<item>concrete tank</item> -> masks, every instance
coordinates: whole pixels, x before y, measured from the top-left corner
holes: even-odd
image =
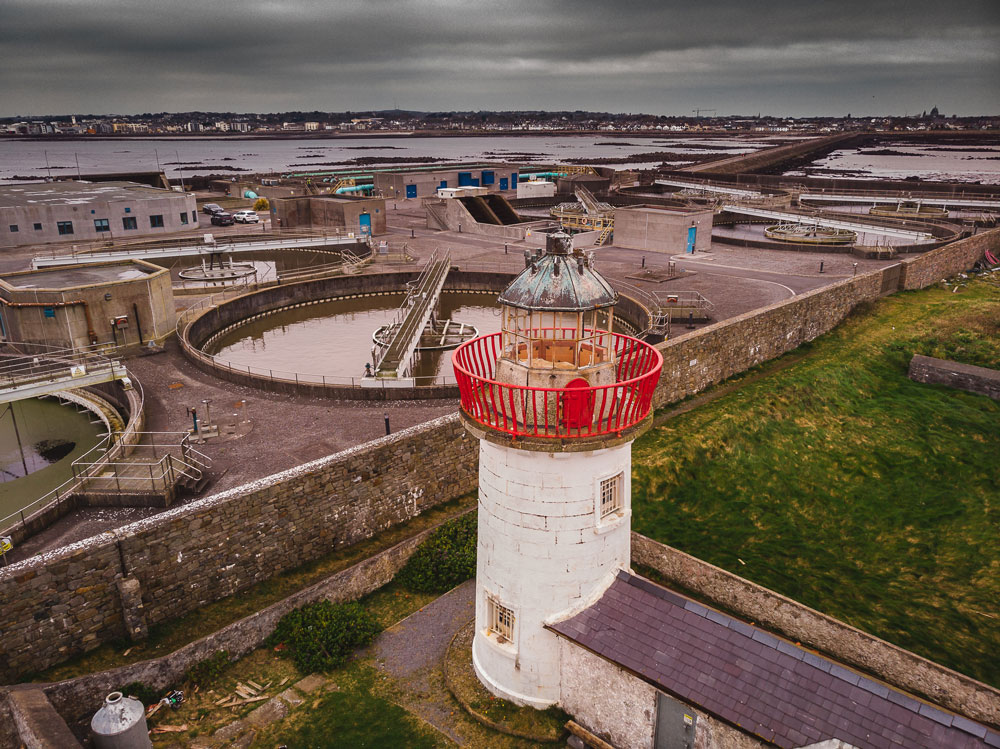
[[[95,746],[99,749],[151,749],[152,745],[149,737],[144,708],[141,702],[131,697],[124,697],[121,692],[113,692],[106,698],[105,703],[92,719],[91,726]]]

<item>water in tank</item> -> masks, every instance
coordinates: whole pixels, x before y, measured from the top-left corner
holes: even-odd
[[[105,703],[92,719],[91,726],[95,746],[99,749],[151,749],[152,745],[148,733],[144,708],[141,702],[131,697],[126,697],[120,692],[113,692],[106,698]]]

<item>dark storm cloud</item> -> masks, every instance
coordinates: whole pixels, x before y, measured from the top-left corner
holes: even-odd
[[[695,106],[714,106],[720,113],[764,111],[787,114],[915,111],[937,105],[945,112],[996,113],[1000,97],[1000,4],[992,0],[951,2],[754,2],[750,1],[682,2],[567,0],[351,0],[332,2],[261,0],[234,2],[103,0],[4,0],[0,15],[0,113],[125,112],[196,109],[250,111],[294,109],[353,110],[398,106],[416,109],[538,108],[642,111],[683,114]]]

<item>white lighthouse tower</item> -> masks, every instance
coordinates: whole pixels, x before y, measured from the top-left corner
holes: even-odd
[[[515,702],[543,709],[560,701],[560,661],[556,636],[544,626],[569,617],[598,599],[619,571],[630,567],[630,492],[631,442],[649,426],[652,396],[662,367],[662,356],[650,345],[613,331],[616,292],[563,232],[549,236],[545,253],[526,254],[526,268],[500,296],[503,332],[474,339],[455,350],[453,359],[460,388],[463,424],[480,441],[476,628],[472,656],[477,676],[493,694]]]

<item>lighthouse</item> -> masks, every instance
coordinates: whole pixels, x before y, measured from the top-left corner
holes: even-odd
[[[652,399],[662,366],[662,356],[649,344],[614,331],[616,291],[593,267],[592,257],[573,248],[571,236],[560,232],[548,236],[545,251],[526,252],[525,268],[501,294],[502,332],[476,338],[455,349],[453,363],[461,394],[461,415],[465,428],[479,440],[478,544],[473,665],[478,678],[495,696],[541,709],[559,702],[561,683],[557,636],[546,627],[568,618],[596,601],[612,583],[618,571],[630,569],[630,495],[631,443],[649,426]]]

